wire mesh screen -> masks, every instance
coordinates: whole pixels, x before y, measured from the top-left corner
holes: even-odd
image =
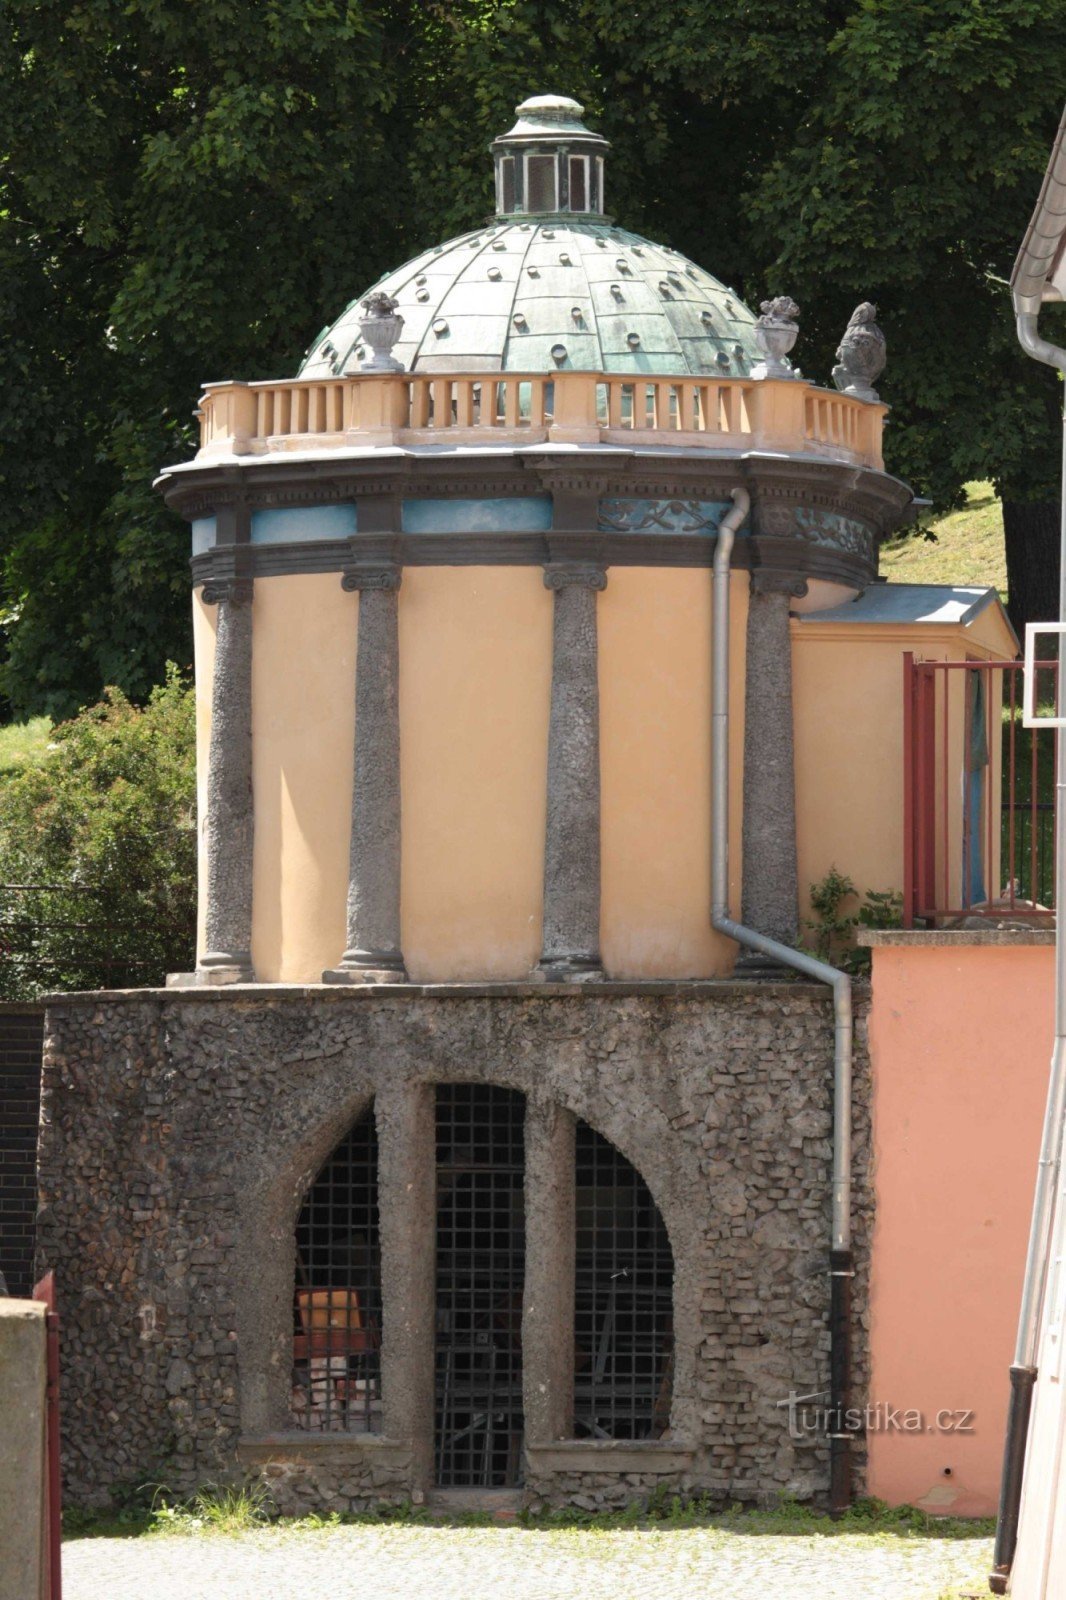
[[[440,1486],[508,1486],[519,1480],[523,1428],[521,1322],[524,1263],[524,1096],[488,1085],[453,1084],[437,1086],[436,1473]]]
[[[581,1121],[576,1134],[575,1429],[578,1434],[603,1439],[654,1439],[668,1429],[673,1377],[672,1254],[664,1223],[643,1178],[612,1144]]]
[[[296,1282],[294,1312],[292,1409],[297,1425],[316,1432],[380,1433],[380,1265],[378,1207],[378,1151],[373,1109],[362,1117],[324,1165],[308,1194],[296,1227]]]

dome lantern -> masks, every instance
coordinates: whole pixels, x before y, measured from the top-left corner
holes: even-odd
[[[498,137],[491,147],[495,163],[497,216],[546,216],[572,214],[600,216],[604,209],[604,156],[610,145],[603,137],[588,131],[582,120],[584,108],[579,102],[564,96],[546,95],[528,98],[516,108],[517,120],[513,128]]]

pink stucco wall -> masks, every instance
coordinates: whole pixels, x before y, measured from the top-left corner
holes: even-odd
[[[943,1409],[972,1411],[973,1433],[871,1431],[867,1492],[892,1504],[908,1503],[963,1515],[994,1513],[998,1492],[1007,1392],[1053,1030],[1053,948],[1030,945],[878,948],[873,951],[873,1003],[870,1022],[876,1209],[871,1275],[871,1403],[917,1411],[929,1422]]]

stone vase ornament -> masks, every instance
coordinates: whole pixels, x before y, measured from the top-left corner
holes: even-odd
[[[795,379],[799,376],[787,358],[797,339],[800,308],[789,296],[782,296],[760,303],[761,316],[756,320],[754,335],[757,346],[763,358],[752,370],[752,378]]]
[[[879,402],[879,395],[872,386],[886,365],[886,340],[876,321],[877,309],[873,303],[863,301],[854,311],[837,352],[837,363],[832,372],[833,382],[839,390],[849,396],[870,402]]]
[[[391,351],[400,338],[405,320],[398,310],[398,302],[382,291],[370,295],[361,302],[365,313],[358,323],[362,340],[370,353],[368,359],[365,355],[362,364],[363,372],[405,371],[403,364],[391,355]]]

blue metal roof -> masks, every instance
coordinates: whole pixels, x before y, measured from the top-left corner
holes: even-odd
[[[799,619],[805,623],[828,622],[848,622],[874,624],[942,624],[968,625],[987,606],[1000,603],[997,591],[991,587],[890,583],[870,585],[858,598],[824,610],[803,613]]]

